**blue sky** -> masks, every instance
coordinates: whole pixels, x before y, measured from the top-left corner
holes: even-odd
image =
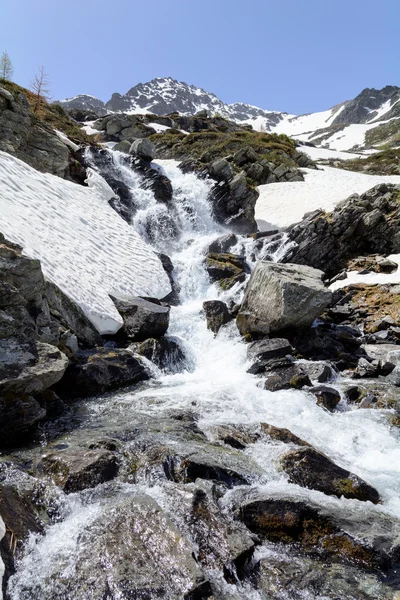
[[[400,0],[258,0],[203,0],[199,2],[179,0],[0,0],[0,51],[7,50],[14,64],[14,80],[25,87],[42,64],[50,75],[52,96],[55,100],[86,92],[107,101],[113,92],[123,93],[137,83],[160,77],[170,76],[213,92],[225,102],[242,101],[268,109],[285,111],[297,114],[322,110],[356,95],[365,87],[380,88],[388,84],[400,86],[399,37],[400,23]]]

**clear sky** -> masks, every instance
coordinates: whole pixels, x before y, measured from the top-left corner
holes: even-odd
[[[185,0],[0,0],[0,51],[7,50],[14,64],[14,80],[25,87],[42,64],[50,75],[52,99],[60,99],[86,92],[107,101],[113,92],[124,93],[137,83],[168,76],[196,85],[214,93],[225,102],[243,101],[264,108],[298,114],[322,110],[355,96],[365,87],[381,88],[386,85],[400,85],[400,0],[204,0],[196,2]]]

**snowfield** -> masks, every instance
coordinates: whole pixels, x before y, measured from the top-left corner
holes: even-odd
[[[400,184],[400,176],[375,176],[329,167],[324,167],[317,170],[311,169],[301,169],[305,174],[305,182],[282,182],[259,186],[260,195],[255,208],[255,216],[260,230],[266,230],[277,227],[282,228],[301,221],[305,213],[318,209],[332,211],[338,202],[345,199],[353,193],[362,194],[379,183],[389,183]]]
[[[397,270],[390,274],[372,272],[365,274],[361,274],[356,271],[348,271],[346,274],[346,279],[336,281],[329,287],[333,291],[347,286],[353,284],[383,285],[390,284],[400,284],[400,254],[394,254],[386,257],[396,263],[398,267]]]
[[[170,282],[157,255],[121,217],[109,206],[108,201],[114,194],[106,182],[96,172],[89,172],[88,187],[84,187],[49,174],[40,173],[18,159],[4,152],[0,152],[0,230],[8,239],[21,245],[26,255],[41,260],[43,274],[62,289],[72,300],[76,302],[101,334],[114,333],[120,328],[123,321],[108,294],[127,301],[137,295],[162,298],[171,291]]]

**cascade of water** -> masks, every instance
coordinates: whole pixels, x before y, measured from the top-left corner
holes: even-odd
[[[160,375],[157,382],[139,390],[118,392],[107,398],[89,403],[87,409],[92,428],[110,421],[134,422],[136,412],[141,411],[155,418],[162,411],[173,409],[196,411],[199,416],[199,426],[211,437],[215,424],[255,424],[263,422],[287,428],[332,458],[336,463],[353,471],[378,489],[384,502],[383,506],[367,507],[371,514],[383,513],[400,516],[400,453],[398,438],[379,411],[358,410],[327,413],[315,404],[315,398],[306,393],[297,391],[267,392],[259,387],[260,380],[247,373],[246,348],[234,324],[224,327],[216,337],[208,329],[201,311],[203,300],[238,296],[238,288],[224,294],[211,284],[203,266],[204,254],[209,243],[225,230],[214,222],[207,199],[211,184],[191,174],[183,174],[174,161],[157,161],[155,166],[163,171],[172,182],[174,209],[178,233],[173,235],[169,228],[168,207],[156,202],[152,193],[141,188],[141,178],[128,167],[119,153],[112,152],[113,161],[125,183],[130,187],[137,210],[131,225],[148,240],[150,227],[153,232],[151,240],[156,250],[170,254],[181,290],[181,305],[172,308],[169,333],[183,340],[191,352],[195,367],[189,372]],[[57,571],[57,555],[60,551],[64,566],[73,578],[74,553],[79,540],[79,530],[92,521],[107,502],[99,499],[99,492],[93,496],[96,500],[90,505],[91,494],[78,495],[66,501],[68,506],[62,522],[52,526],[47,536],[31,540],[10,586],[11,600],[39,599],[40,595],[29,595],[32,590],[40,590],[40,581],[52,586],[52,577]],[[309,498],[321,505],[327,502],[325,494],[290,484],[277,465],[277,457],[285,449],[281,443],[261,441],[251,446],[244,452],[258,464],[261,472],[259,483],[264,490],[300,499]],[[215,587],[224,591],[227,597],[257,600],[261,597],[254,589],[228,584],[215,575]],[[365,509],[360,502],[329,497],[328,504],[339,511],[344,507],[356,517]],[[279,243],[268,250],[275,260],[282,258],[290,243],[284,234]],[[240,237],[236,250],[241,248],[252,262],[251,241]],[[162,504],[162,486],[153,486],[144,490]],[[173,516],[174,508],[166,502],[163,508]],[[304,591],[304,599],[316,597]]]

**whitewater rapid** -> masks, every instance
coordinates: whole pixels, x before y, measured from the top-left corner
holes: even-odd
[[[267,423],[288,429],[324,453],[339,465],[358,475],[378,490],[383,501],[380,505],[333,497],[289,483],[288,478],[278,467],[278,458],[288,447],[283,443],[264,439],[250,446],[244,451],[259,467],[260,473],[253,482],[262,490],[296,499],[309,499],[318,504],[347,514],[350,518],[372,520],[378,513],[400,518],[400,455],[399,432],[389,425],[387,411],[353,409],[342,399],[336,412],[329,413],[317,405],[314,396],[306,392],[289,390],[272,393],[262,389],[262,379],[247,373],[246,347],[233,322],[224,327],[216,336],[208,329],[202,309],[203,301],[212,299],[239,300],[245,284],[238,284],[230,292],[221,292],[215,284],[211,284],[203,265],[205,252],[210,242],[226,231],[214,222],[207,199],[211,184],[191,174],[182,174],[175,161],[156,161],[155,166],[163,171],[171,181],[180,234],[178,240],[163,234],[162,223],[166,207],[156,202],[151,192],[140,188],[140,177],[125,167],[119,153],[114,152],[113,157],[134,193],[137,210],[131,227],[158,251],[168,254],[174,265],[174,276],[180,287],[181,305],[172,308],[168,334],[178,337],[189,358],[190,367],[183,373],[171,374],[161,373],[157,379],[134,390],[128,389],[86,402],[85,407],[87,424],[93,430],[104,425],[134,422],[137,412],[156,417],[167,410],[194,411],[198,417],[198,425],[212,441],[214,426],[224,424],[247,425]],[[96,491],[90,490],[63,497],[60,521],[50,526],[45,537],[31,536],[26,550],[10,583],[11,600],[28,600],[26,589],[39,589],[45,580],[50,587],[61,563],[65,577],[73,577],[75,552],[81,531],[103,511],[110,499],[102,496],[100,485]],[[170,503],[166,484],[148,485],[124,484],[120,491],[125,494],[127,489],[144,491],[155,499],[173,520],[175,508]],[[234,586],[220,580],[219,584],[235,598],[260,599],[256,591],[240,584]],[[149,222],[154,227],[150,240],[148,232]],[[242,238],[239,242],[244,248],[249,242]],[[274,257],[279,258],[283,252],[280,247]],[[315,599],[311,592],[303,598]]]

